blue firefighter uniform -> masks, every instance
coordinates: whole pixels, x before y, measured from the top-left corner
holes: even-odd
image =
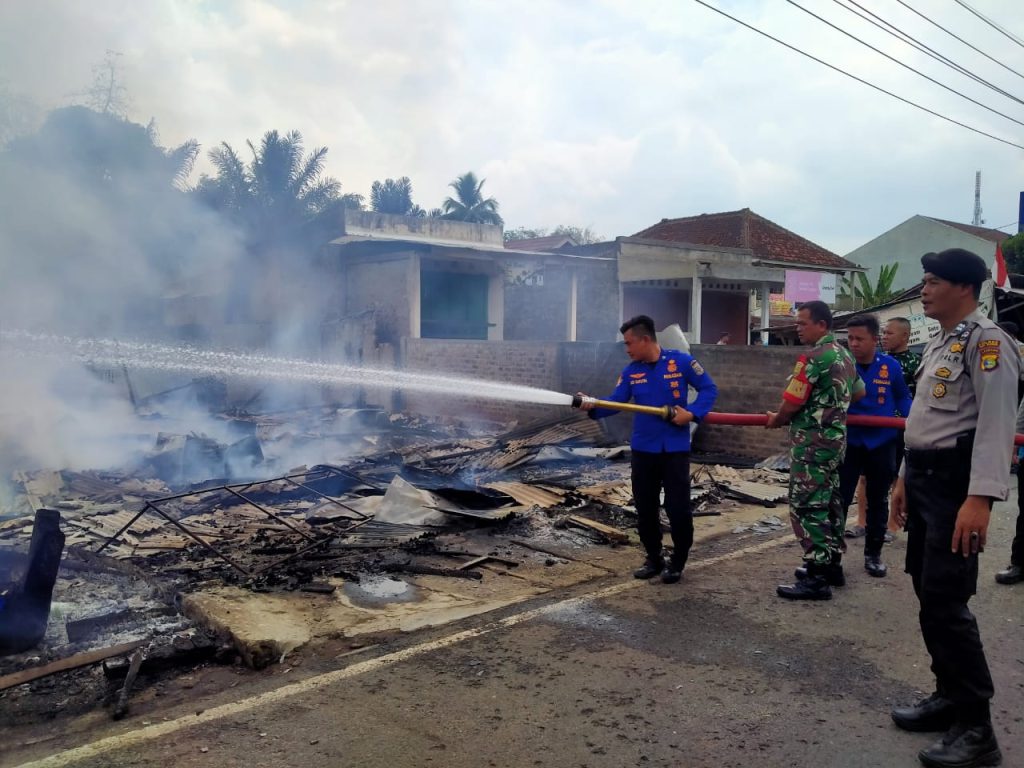
[[[717,388],[710,376],[693,356],[681,351],[662,349],[659,359],[655,363],[631,362],[623,371],[614,392],[605,399],[617,402],[631,402],[652,406],[679,405],[690,411],[698,423],[712,409],[717,395]],[[653,415],[635,414],[631,444],[632,450],[652,453],[690,452],[690,428],[677,426]],[[598,408],[591,411],[592,418],[603,418],[619,412],[609,409]],[[693,386],[699,395],[694,403],[687,406],[687,385]]]
[[[892,428],[877,428],[849,426],[848,430],[846,454],[840,470],[840,489],[844,504],[844,512],[852,502],[860,475],[865,477],[866,515],[864,556],[866,569],[872,576],[885,576],[886,570],[880,559],[889,514],[888,497],[898,465],[897,448],[899,444],[899,430]],[[893,416],[908,416],[912,402],[911,395],[899,362],[891,356],[877,352],[869,365],[857,363],[858,372],[866,387],[865,396],[850,406],[848,415]]]
[[[681,572],[685,566],[693,540],[693,524],[690,506],[690,476],[689,469],[690,425],[678,426],[653,415],[635,414],[631,443],[632,485],[638,520],[638,531],[649,561],[655,564],[662,563],[662,536],[659,517],[661,489],[665,492],[664,506],[671,525],[673,545],[672,568]],[[713,408],[718,388],[699,362],[687,353],[678,350],[662,349],[658,360],[652,363],[633,361],[624,369],[613,393],[605,399],[653,406],[678,405],[690,411],[698,423]],[[603,418],[619,412],[609,409],[597,408],[590,412],[593,418]],[[687,406],[688,384],[697,390],[697,401]]]

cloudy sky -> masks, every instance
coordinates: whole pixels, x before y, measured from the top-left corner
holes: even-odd
[[[585,225],[608,237],[632,233],[664,218],[747,207],[843,254],[916,213],[969,222],[973,213],[974,171],[982,171],[982,202],[987,225],[1016,231],[1018,194],[1024,187],[1024,151],[969,132],[886,97],[766,40],[690,0],[452,0],[170,0],[122,1],[6,0],[0,4],[0,84],[46,108],[75,102],[107,50],[118,51],[133,120],[156,120],[166,146],[194,137],[207,149],[224,140],[237,147],[271,129],[302,131],[308,147],[329,146],[328,167],[346,191],[367,194],[373,179],[409,175],[419,204],[438,206],[452,177],[471,169],[487,179],[485,191],[498,199],[508,226]],[[942,90],[839,34],[784,0],[707,0],[744,20],[907,98],[995,135],[1024,145],[1024,127]],[[842,0],[798,0],[801,4],[991,107],[1024,122],[1024,105],[969,80],[892,39],[844,9]],[[862,5],[1020,99],[1024,97],[1024,77],[992,63],[892,0],[857,0]],[[907,0],[909,4],[1016,71],[1024,73],[1024,50],[951,0]],[[1024,38],[1019,0],[968,0],[970,5]]]

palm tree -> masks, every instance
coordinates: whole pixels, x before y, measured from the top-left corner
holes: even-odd
[[[383,181],[374,181],[371,188],[370,202],[373,211],[380,213],[403,215],[417,215],[416,211],[419,207],[414,205],[412,201],[412,185],[409,178],[404,176],[396,180],[389,178]]]
[[[864,273],[857,273],[855,281],[853,275],[844,279],[841,295],[859,300],[861,308],[878,306],[887,302],[896,296],[899,292],[893,290],[894,280],[899,264],[881,265],[876,284],[872,285]]]
[[[303,154],[302,135],[295,130],[283,135],[274,129],[265,133],[258,147],[247,141],[252,157],[248,165],[226,141],[208,154],[217,172],[215,177],[204,175],[195,189],[197,195],[213,207],[235,218],[247,231],[253,244],[257,248],[294,241],[326,218],[335,216],[340,208],[362,208],[362,196],[352,194],[341,195],[339,181],[322,175],[327,148],[316,148],[308,155]]]
[[[493,198],[484,198],[482,193],[483,179],[478,180],[474,173],[470,171],[458,177],[448,185],[455,190],[455,197],[447,197],[443,203],[443,218],[453,220],[476,223],[503,225],[503,219],[498,213],[499,203]]]

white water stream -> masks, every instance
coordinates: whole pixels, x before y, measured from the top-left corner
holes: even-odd
[[[537,388],[491,381],[395,370],[367,368],[342,364],[201,349],[194,346],[131,342],[108,339],[88,339],[14,331],[0,331],[0,355],[25,358],[40,357],[77,362],[86,365],[134,369],[158,370],[202,376],[304,382],[325,385],[349,385],[376,388],[407,390],[497,400],[568,406],[573,401],[570,395]]]

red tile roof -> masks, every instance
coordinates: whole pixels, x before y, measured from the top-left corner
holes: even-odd
[[[975,236],[996,243],[1000,243],[1010,237],[1011,235],[1002,231],[973,225],[964,224],[932,217],[923,217],[946,225]]]
[[[749,249],[759,258],[788,263],[849,269],[857,267],[853,263],[753,212],[748,207],[738,211],[717,213],[674,219],[665,219],[633,236],[639,238],[696,244]]]
[[[514,250],[537,251],[548,251],[555,250],[567,245],[573,246],[577,245],[576,241],[570,236],[566,235],[554,235],[542,237],[505,241],[505,248]]]

